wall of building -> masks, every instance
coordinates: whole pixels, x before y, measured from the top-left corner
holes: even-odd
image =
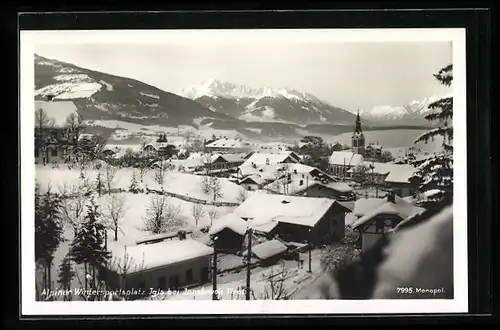
[[[157,289],[174,289],[173,284],[171,281],[172,277],[178,276],[179,286],[183,286],[193,284],[203,284],[202,277],[202,272],[204,268],[208,274],[205,282],[209,282],[211,278],[211,256],[206,256],[181,262],[175,264],[135,273],[128,274],[124,287],[128,289],[143,288],[149,293],[150,288]],[[121,287],[119,279],[120,277],[115,274],[108,277],[114,287]],[[165,287],[163,288],[159,287],[161,277],[165,277]],[[192,271],[192,280],[190,281],[186,278],[188,269]]]
[[[247,190],[253,190],[251,191],[258,190],[259,188],[259,186],[257,184],[253,183],[242,183],[240,186]]]
[[[416,191],[415,186],[409,183],[387,183],[390,189],[394,190],[396,194],[400,197],[405,197],[413,195]]]

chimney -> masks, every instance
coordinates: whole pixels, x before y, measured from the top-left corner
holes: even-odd
[[[387,200],[388,202],[395,203],[395,192],[393,191],[389,191],[387,195]]]

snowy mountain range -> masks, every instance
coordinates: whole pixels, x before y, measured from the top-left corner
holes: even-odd
[[[235,120],[225,115],[213,112],[191,100],[133,79],[115,76],[83,68],[56,60],[44,58],[35,54],[35,99],[45,99],[50,95],[56,100],[72,100],[76,105],[81,116],[86,120],[122,120],[146,124],[167,125],[192,124],[194,118],[204,118],[216,120]]]
[[[451,91],[450,93],[440,96],[429,97],[419,101],[415,100],[412,101],[406,105],[394,106],[386,106],[388,105],[374,107],[368,110],[360,110],[360,114],[362,118],[376,123],[381,123],[407,125],[425,125],[430,123],[423,117],[431,110],[427,107],[432,103],[440,99],[447,97],[452,97]]]
[[[310,94],[287,88],[262,87],[258,88],[221,81],[214,79],[207,79],[198,85],[184,89],[181,94],[186,97],[192,99],[215,112],[231,116],[249,122],[268,122],[294,124],[300,125],[309,124],[328,124],[349,125],[355,121],[355,115],[348,111],[331,105]]]

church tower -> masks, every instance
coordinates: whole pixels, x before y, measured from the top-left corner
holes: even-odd
[[[358,110],[356,121],[355,124],[355,129],[352,136],[351,140],[352,144],[352,152],[356,154],[360,154],[363,155],[365,151],[365,138],[361,128],[361,122],[359,112]]]

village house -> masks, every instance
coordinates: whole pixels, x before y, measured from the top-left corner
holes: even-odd
[[[117,258],[117,262],[126,254],[131,265],[126,275],[125,283],[124,284],[122,273],[111,265],[108,274],[108,283],[112,288],[135,289],[145,289],[149,293],[149,288],[162,289],[160,290],[177,289],[201,285],[210,281],[211,277],[211,261],[214,249],[192,239],[183,239],[179,238],[156,243],[144,244],[140,244],[126,247],[126,252],[124,248],[112,250],[113,258]]]
[[[76,128],[74,124],[66,121],[73,114],[79,122],[82,118],[78,115],[77,108],[72,101],[53,101],[49,101],[35,100],[35,164],[44,164],[58,162],[63,162],[68,156],[68,149],[64,147],[73,141],[69,139],[78,138],[83,128],[80,124]],[[39,139],[43,136],[43,142]]]
[[[378,205],[368,210],[365,205],[364,209],[361,213],[358,206],[358,211],[354,211],[356,217],[359,217],[352,223],[351,228],[360,232],[361,240],[361,246],[363,250],[369,249],[378,239],[380,237],[387,234],[401,222],[409,217],[416,215],[425,211],[425,209],[415,206],[396,195],[393,192],[388,194],[386,199],[372,199],[373,206]],[[358,215],[363,214],[362,216]]]
[[[249,221],[249,226],[263,232],[267,231],[270,236],[277,234],[284,241],[305,242],[310,241],[313,245],[317,245],[339,240],[344,237],[345,229],[345,213],[351,211],[335,200],[326,198],[315,198],[254,193],[238,207],[233,211],[244,220]]]
[[[267,182],[264,178],[257,174],[252,174],[238,181],[238,184],[245,189],[249,191],[253,191],[261,189],[266,182]]]
[[[359,182],[369,182],[373,184],[383,184],[390,171],[399,165],[392,163],[385,163],[369,161],[363,161],[363,162],[347,171],[349,177],[353,180]]]
[[[300,163],[301,157],[294,152],[290,151],[283,151],[285,152],[273,153],[255,152],[249,157],[245,161],[240,167],[240,171],[242,169],[253,167],[254,168],[265,165],[272,165],[290,163]]]
[[[360,154],[357,154],[350,151],[334,151],[329,158],[329,165],[330,173],[338,177],[345,179],[349,178],[349,171],[359,165],[364,161],[364,157]]]
[[[247,142],[244,142],[240,139],[234,139],[223,137],[205,145],[205,151],[208,152],[231,153],[248,153],[251,149],[251,144]]]
[[[277,263],[288,251],[288,247],[277,239],[272,239],[252,246],[251,251],[252,256],[256,258],[261,266],[269,266]],[[248,255],[248,250],[244,250],[242,254],[243,258]]]
[[[417,186],[411,179],[416,172],[416,168],[411,165],[397,165],[393,167],[393,168],[385,179],[384,182],[387,188],[395,192],[397,196],[402,197],[412,196],[417,190]]]
[[[239,153],[235,154],[217,154],[212,156],[210,167],[215,170],[227,169],[231,169],[236,168],[244,163],[244,158],[245,154],[243,153]]]
[[[244,248],[243,245],[244,238],[247,230],[248,223],[234,213],[230,213],[216,220],[209,231],[209,235],[218,251],[229,253],[240,251]],[[217,235],[217,240],[212,240]]]
[[[356,196],[352,188],[345,183],[341,182],[332,183],[326,184],[319,182],[315,181],[308,185],[304,185],[303,181],[299,181],[299,187],[291,194],[296,196],[313,197],[320,197],[334,199],[340,201],[351,201],[356,199]]]

